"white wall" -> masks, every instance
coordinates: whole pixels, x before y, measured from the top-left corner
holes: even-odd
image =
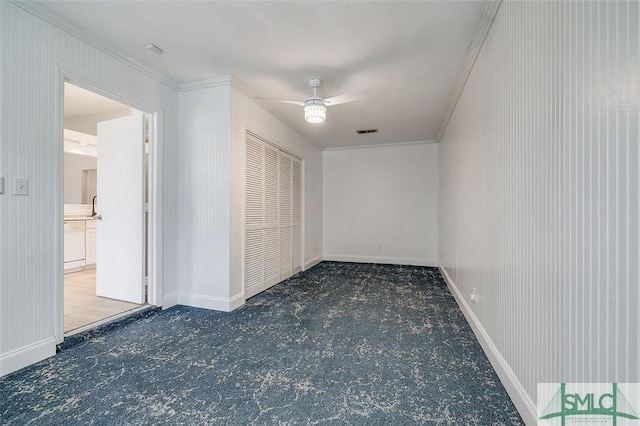
[[[82,182],[83,170],[97,169],[97,157],[80,155],[66,152],[64,154],[64,204],[82,204]]]
[[[638,102],[640,17],[638,2],[506,2],[502,4],[440,144],[440,260],[456,295],[525,421],[535,425],[536,384],[544,382],[640,382],[639,285],[639,197]],[[473,286],[478,290],[478,302],[474,304],[468,299]]]
[[[180,283],[175,294],[164,294],[169,304],[181,303],[185,305],[223,310],[229,310],[229,194],[230,106],[230,88],[228,83],[223,82],[213,86],[184,90],[179,93],[180,138],[181,142],[177,160],[179,169],[183,171],[178,177],[178,213],[177,260]]]
[[[163,143],[158,152],[160,160],[167,158],[160,171],[161,228],[157,230],[159,239],[168,242],[160,256],[161,275],[155,278],[163,282],[169,292],[175,280],[175,257],[171,243],[175,238],[174,226],[176,201],[173,185],[177,173],[174,165],[177,91],[146,71],[89,44],[14,4],[2,0],[0,9],[0,176],[4,176],[7,190],[0,197],[0,376],[54,354],[56,340],[61,339],[62,324],[61,301],[57,298],[62,287],[62,214],[63,210],[62,137],[62,74],[81,80],[105,92],[114,93],[134,106],[145,109],[160,109],[164,116],[164,124],[160,134]],[[12,195],[12,182],[18,177],[29,179],[29,196]]]
[[[426,143],[325,151],[323,159],[324,227],[324,260],[424,265],[437,266],[438,248],[438,144]]]

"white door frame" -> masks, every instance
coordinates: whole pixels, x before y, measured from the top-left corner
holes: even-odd
[[[56,263],[54,284],[55,288],[55,306],[53,312],[54,331],[56,343],[61,343],[64,338],[64,282],[63,259],[63,229],[64,207],[63,197],[64,179],[64,83],[66,82],[109,98],[150,115],[149,133],[148,200],[149,209],[148,216],[146,253],[148,264],[148,305],[162,306],[163,294],[162,253],[162,199],[163,187],[162,172],[163,168],[162,159],[164,113],[162,107],[146,103],[114,88],[103,86],[90,77],[58,65],[57,74],[56,101],[56,134],[54,139],[59,151],[59,160],[57,166],[57,196],[54,202],[57,206],[54,213],[57,225],[55,235],[55,259]]]

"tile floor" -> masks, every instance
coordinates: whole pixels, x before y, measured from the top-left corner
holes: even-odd
[[[73,330],[95,322],[141,306],[137,304],[96,296],[95,284],[96,280],[96,269],[89,269],[84,271],[69,273],[64,275],[64,332],[66,333]]]

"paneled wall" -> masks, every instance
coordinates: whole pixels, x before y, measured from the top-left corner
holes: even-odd
[[[438,144],[424,142],[416,144],[325,151],[323,155],[324,203],[324,260],[425,265],[436,266],[438,253],[437,209],[438,195]]]
[[[175,164],[171,161],[175,156],[176,121],[175,117],[177,92],[149,74],[77,38],[15,5],[2,0],[0,7],[0,176],[5,177],[5,192],[0,198],[0,375],[53,354],[55,350],[56,325],[62,325],[62,316],[57,310],[56,290],[62,286],[62,154],[61,143],[62,129],[60,125],[62,100],[61,73],[72,75],[101,89],[121,95],[120,101],[126,100],[139,106],[163,109],[164,123],[161,135],[164,150],[158,153],[165,161],[159,177],[162,184],[162,228],[157,231],[166,242],[175,240]],[[167,292],[175,282],[175,268],[173,247],[168,243],[164,248],[161,277]],[[13,196],[13,182],[16,177],[29,179],[29,196]]]
[[[179,95],[180,139],[181,143],[177,158],[179,169],[184,171],[178,177],[178,211],[177,260],[180,283],[175,294],[165,294],[169,304],[181,303],[186,305],[227,310],[229,295],[229,201],[230,89],[228,81],[208,86],[182,90]]]
[[[461,302],[525,420],[534,425],[536,385],[541,382],[640,382],[639,281],[639,194],[638,105],[640,14],[638,1],[594,2],[528,2],[506,1],[502,4],[440,144],[440,261]],[[477,304],[469,300],[473,287],[478,293]]]

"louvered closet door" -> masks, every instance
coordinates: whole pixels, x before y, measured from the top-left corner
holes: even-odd
[[[287,279],[292,275],[292,159],[287,153],[279,152],[279,248],[279,254],[280,258],[279,267],[279,275],[280,281]]]
[[[264,210],[265,214],[264,223],[264,256],[265,288],[268,288],[276,284],[280,281],[279,276],[279,200],[278,196],[279,188],[279,178],[278,173],[279,153],[278,149],[268,144],[264,144],[264,186],[265,190],[264,203]]]
[[[251,297],[300,271],[302,267],[302,189],[301,162],[258,137],[248,132],[246,138],[245,214],[245,298]]]
[[[264,180],[264,158],[263,143],[247,134],[246,141],[246,164],[245,187],[245,297],[248,298],[264,290],[264,232],[263,228],[264,216],[263,202],[264,192],[263,184]]]
[[[301,201],[301,163],[297,160],[293,158],[292,167],[292,274],[296,274],[297,272],[301,271],[302,265],[301,230],[302,228]]]

